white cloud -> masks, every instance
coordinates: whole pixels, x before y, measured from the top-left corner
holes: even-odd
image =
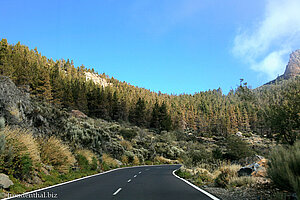
[[[284,58],[295,48],[300,48],[300,0],[266,0],[266,4],[264,16],[260,21],[256,22],[256,26],[246,29],[242,29],[239,34],[235,36],[233,51],[234,55],[238,56],[250,65],[253,70],[267,74],[270,79],[275,77],[279,74],[283,73],[287,62]]]

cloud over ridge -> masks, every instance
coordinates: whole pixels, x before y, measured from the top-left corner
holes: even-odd
[[[278,74],[282,74],[286,65],[286,61],[285,59],[288,54],[296,48],[300,48],[300,0],[266,0],[266,5],[263,19],[255,23],[256,25],[249,28],[243,29],[235,36],[233,49],[232,50],[234,55],[240,58],[250,65],[251,69],[264,74],[268,76],[269,79],[275,78]]]

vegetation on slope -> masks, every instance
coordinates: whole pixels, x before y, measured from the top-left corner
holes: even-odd
[[[43,56],[36,49],[32,50],[19,43],[12,45],[8,44],[6,39],[2,39],[0,43],[0,74],[10,77],[18,86],[29,85],[31,94],[53,103],[58,104],[67,109],[77,109],[93,117],[123,122],[129,122],[140,127],[150,128],[160,132],[164,130],[191,129],[195,134],[224,135],[235,133],[239,130],[243,132],[254,132],[272,137],[274,133],[278,133],[291,144],[295,139],[293,131],[299,127],[299,117],[290,117],[297,120],[292,123],[284,124],[285,130],[280,130],[281,125],[273,126],[277,124],[268,113],[274,113],[276,106],[289,96],[295,99],[299,99],[299,79],[283,84],[272,86],[265,86],[257,90],[250,90],[246,83],[242,83],[236,90],[231,90],[227,95],[223,94],[221,89],[200,92],[193,95],[182,94],[178,95],[170,95],[152,92],[148,90],[132,86],[125,82],[121,82],[104,74],[100,75],[110,83],[106,88],[96,84],[91,80],[86,80],[85,72],[94,72],[94,70],[87,69],[83,66],[75,67],[72,61],[62,59],[54,61]],[[285,105],[294,111],[300,108],[292,109],[289,104]],[[290,114],[277,111],[279,115]],[[286,136],[293,133],[292,137]]]
[[[265,86],[252,90],[241,80],[240,86],[224,95],[221,88],[193,94],[167,95],[132,86],[125,82],[121,82],[104,74],[99,75],[110,83],[105,87],[86,79],[86,72],[95,72],[82,66],[76,68],[71,61],[62,59],[54,61],[43,56],[36,49],[32,50],[19,43],[11,45],[3,38],[0,43],[0,74],[11,78],[15,84],[31,94],[30,100],[24,105],[20,103],[1,110],[1,116],[6,116],[8,126],[4,128],[4,120],[0,118],[1,131],[0,138],[0,171],[10,175],[15,184],[9,191],[17,193],[49,185],[120,166],[160,163],[184,163],[186,168],[178,172],[200,185],[209,183],[224,187],[251,186],[258,181],[251,178],[237,177],[237,167],[229,163],[245,163],[243,160],[257,154],[269,157],[268,151],[276,144],[271,140],[290,145],[290,150],[278,150],[280,155],[293,155],[298,143],[300,122],[300,79],[296,77],[276,84]],[[291,192],[297,192],[296,188],[299,180],[291,178],[299,176],[294,172],[295,161],[294,156],[287,156],[287,161],[274,153],[270,156],[271,162],[269,174],[275,184],[285,183]],[[79,110],[88,115],[86,118],[74,117],[69,112],[75,109]],[[291,174],[284,180],[276,181],[276,174],[281,174],[286,172]],[[275,167],[284,160],[287,164],[285,169]],[[240,130],[243,137],[234,136]],[[23,112],[26,106],[30,107],[28,113]]]

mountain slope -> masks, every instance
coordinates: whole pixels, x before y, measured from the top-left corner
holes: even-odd
[[[269,82],[264,85],[266,85],[278,83],[284,80],[286,80],[297,77],[300,75],[300,49],[298,49],[290,54],[289,62],[288,63],[285,70],[284,74]]]

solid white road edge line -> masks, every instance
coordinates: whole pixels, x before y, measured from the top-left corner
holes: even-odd
[[[121,188],[119,188],[114,194],[113,192],[113,196],[114,196],[123,189]]]
[[[131,180],[130,178],[127,182],[129,183]]]
[[[91,178],[92,177],[101,175],[115,171],[130,168],[147,167],[156,166],[160,166],[160,165],[140,165],[141,166],[126,167],[118,168],[107,171],[92,175],[88,176],[73,180],[65,182],[50,186],[43,188],[42,188],[32,191],[17,195],[16,195],[12,197],[8,197],[1,200],[7,200],[20,197],[23,195],[25,196],[25,195],[29,194],[34,193],[48,189],[63,185],[70,183],[79,181],[87,178]],[[169,166],[165,164],[166,165],[161,165],[161,166]]]
[[[203,193],[209,197],[214,200],[221,200],[219,199],[206,191],[200,188],[188,181],[176,175],[175,173],[178,169],[175,170],[171,173],[177,178],[183,181],[197,190]]]

